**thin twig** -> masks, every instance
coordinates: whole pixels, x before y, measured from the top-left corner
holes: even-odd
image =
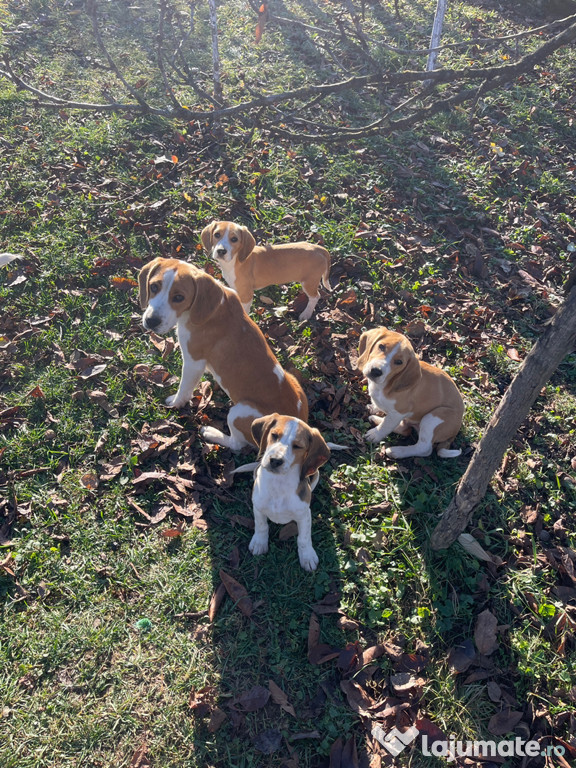
[[[164,35],[164,25],[166,10],[166,4],[165,0],[160,0],[159,9],[159,22],[157,38],[157,62],[164,84],[165,90],[176,109],[181,111],[182,105],[177,98],[171,85],[168,80],[163,61]]]
[[[106,46],[101,35],[98,23],[97,12],[97,4],[96,0],[86,0],[86,11],[91,21],[93,32],[99,47],[106,58],[111,69],[130,94],[140,105],[143,111],[151,111],[151,108],[141,94],[127,82],[113,59]]]

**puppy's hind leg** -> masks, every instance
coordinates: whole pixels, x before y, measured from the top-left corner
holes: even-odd
[[[255,409],[243,403],[238,403],[230,409],[227,420],[231,435],[227,435],[220,430],[210,426],[202,427],[200,433],[206,442],[221,445],[229,448],[234,451],[238,451],[246,445],[252,445],[252,441],[247,439],[246,435],[253,420],[263,415]]]
[[[419,438],[416,444],[407,446],[400,446],[390,447],[386,449],[386,455],[392,458],[397,459],[412,457],[423,457],[428,456],[432,453],[433,447],[434,433],[437,426],[443,423],[441,419],[430,412],[424,416],[421,421],[419,427]]]
[[[309,320],[312,316],[314,312],[316,306],[319,300],[319,295],[313,296],[310,295],[306,292],[308,299],[307,305],[304,310],[299,316],[299,321],[304,321]]]

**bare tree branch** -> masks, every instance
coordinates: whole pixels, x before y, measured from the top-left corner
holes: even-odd
[[[171,85],[168,80],[164,64],[164,27],[166,12],[166,0],[160,0],[159,9],[159,22],[157,38],[157,62],[163,81],[165,90],[173,104],[174,108],[180,111],[183,107],[177,98]]]
[[[150,107],[140,93],[127,82],[110,54],[104,42],[99,29],[97,14],[97,4],[96,0],[86,0],[86,11],[91,21],[94,36],[111,69],[130,94],[140,105],[143,111],[150,112]]]
[[[173,53],[167,54],[167,35],[171,33],[173,13],[166,0],[159,0],[159,16],[155,59],[168,103],[154,107],[122,75],[103,41],[98,23],[96,0],[89,0],[87,5],[95,38],[111,69],[132,97],[131,102],[115,101],[103,104],[76,101],[55,96],[35,86],[15,71],[15,66],[6,53],[0,76],[9,80],[20,90],[27,91],[39,100],[40,105],[49,108],[148,114],[187,121],[194,120],[211,122],[238,119],[246,124],[247,116],[279,135],[295,140],[331,142],[362,138],[408,128],[456,105],[476,101],[482,96],[531,71],[555,51],[576,40],[576,14],[562,21],[571,22],[569,26],[517,61],[500,66],[441,69],[429,72],[417,71],[384,71],[367,50],[348,37],[355,32],[348,26],[339,27],[343,51],[353,59],[352,67],[360,65],[365,72],[331,82],[318,83],[275,93],[259,93],[247,86],[253,97],[230,106],[223,103],[217,28],[215,14],[211,25],[214,74],[214,97],[199,85],[183,53],[183,39],[174,42]],[[316,123],[310,108],[319,101],[352,91],[368,96],[372,93],[386,95],[386,101],[392,104],[384,115],[358,126],[338,125],[338,119],[334,118],[334,125]],[[170,77],[174,73],[199,95],[202,107],[188,109],[177,95]],[[343,0],[365,38],[357,11],[351,4],[352,0]],[[299,126],[306,132],[291,131],[286,125],[275,128],[279,115],[285,124]],[[408,93],[402,92],[411,86],[421,86]],[[330,32],[333,40],[339,36],[335,30]],[[439,86],[444,86],[440,95],[434,93]],[[188,31],[181,30],[186,38]],[[319,41],[311,40],[317,47]]]

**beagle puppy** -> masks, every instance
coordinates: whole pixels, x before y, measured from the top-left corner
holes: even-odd
[[[321,281],[327,290],[331,291],[329,276],[331,259],[328,251],[321,246],[306,242],[260,246],[256,246],[255,239],[247,228],[230,222],[218,221],[206,226],[201,234],[201,240],[204,248],[219,265],[224,279],[229,286],[237,292],[246,312],[250,311],[254,291],[272,285],[280,285],[296,282],[300,283],[308,298],[307,306],[299,316],[299,320],[309,320],[319,299],[319,285]]]
[[[255,532],[249,545],[250,552],[256,556],[268,551],[268,519],[281,524],[296,521],[298,528],[297,542],[300,565],[307,571],[316,570],[319,560],[311,542],[311,496],[320,476],[318,470],[330,457],[330,449],[317,429],[312,428],[298,418],[273,413],[254,420],[252,424],[252,436],[259,446],[260,460],[256,470],[252,496],[255,525]]]
[[[307,420],[308,406],[305,394],[296,378],[282,369],[258,326],[244,313],[236,293],[193,265],[177,259],[156,258],[142,268],[139,274],[140,304],[144,311],[142,323],[145,329],[163,335],[176,327],[183,360],[181,380],[176,394],[167,398],[166,405],[172,408],[182,408],[187,404],[205,371],[209,372],[234,403],[228,414],[229,436],[210,426],[202,427],[201,433],[205,440],[237,450],[248,444],[257,445],[250,428],[255,419],[280,410],[287,414]]]
[[[461,428],[464,411],[463,400],[453,380],[443,371],[418,359],[410,342],[405,336],[382,327],[364,333],[360,336],[358,367],[368,382],[368,390],[374,407],[386,416],[373,416],[369,418],[376,426],[366,432],[366,439],[371,442],[380,442],[392,432],[408,436],[414,426],[418,433],[418,441],[413,445],[386,448],[386,454],[395,459],[430,455],[435,444],[439,457],[448,458],[459,456],[462,450],[450,450],[450,444]]]

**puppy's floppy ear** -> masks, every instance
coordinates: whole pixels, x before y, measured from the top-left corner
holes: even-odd
[[[255,239],[251,233],[245,226],[240,227],[241,235],[240,247],[236,258],[241,262],[245,261],[253,250],[256,244]]]
[[[205,251],[209,253],[212,247],[213,232],[218,222],[214,222],[202,229],[201,237],[201,241]]]
[[[373,347],[377,340],[387,329],[382,327],[362,333],[359,342],[359,349],[358,347],[359,356],[357,364],[357,368],[361,371],[367,362]]]
[[[190,293],[193,297],[188,312],[189,317],[192,324],[200,325],[206,322],[216,310],[222,301],[223,293],[223,288],[216,280],[206,273],[196,268],[192,265],[188,265],[190,269],[189,279],[191,283],[190,289]]]
[[[413,387],[422,378],[422,372],[419,360],[412,346],[407,339],[407,344],[402,347],[401,354],[407,358],[406,364],[398,374],[389,380],[391,387],[391,391],[395,392]]]
[[[323,465],[329,459],[331,452],[319,431],[314,428],[310,428],[310,443],[306,457],[302,465],[300,479],[303,480],[307,477],[315,474],[319,467]]]
[[[148,305],[149,299],[148,282],[150,278],[160,266],[163,260],[161,257],[157,257],[146,265],[140,270],[138,278],[139,286],[139,300],[141,309],[145,309]]]
[[[279,415],[278,413],[274,413],[256,419],[252,422],[251,429],[252,435],[256,443],[259,447],[259,455],[264,452],[269,431],[273,428]]]

